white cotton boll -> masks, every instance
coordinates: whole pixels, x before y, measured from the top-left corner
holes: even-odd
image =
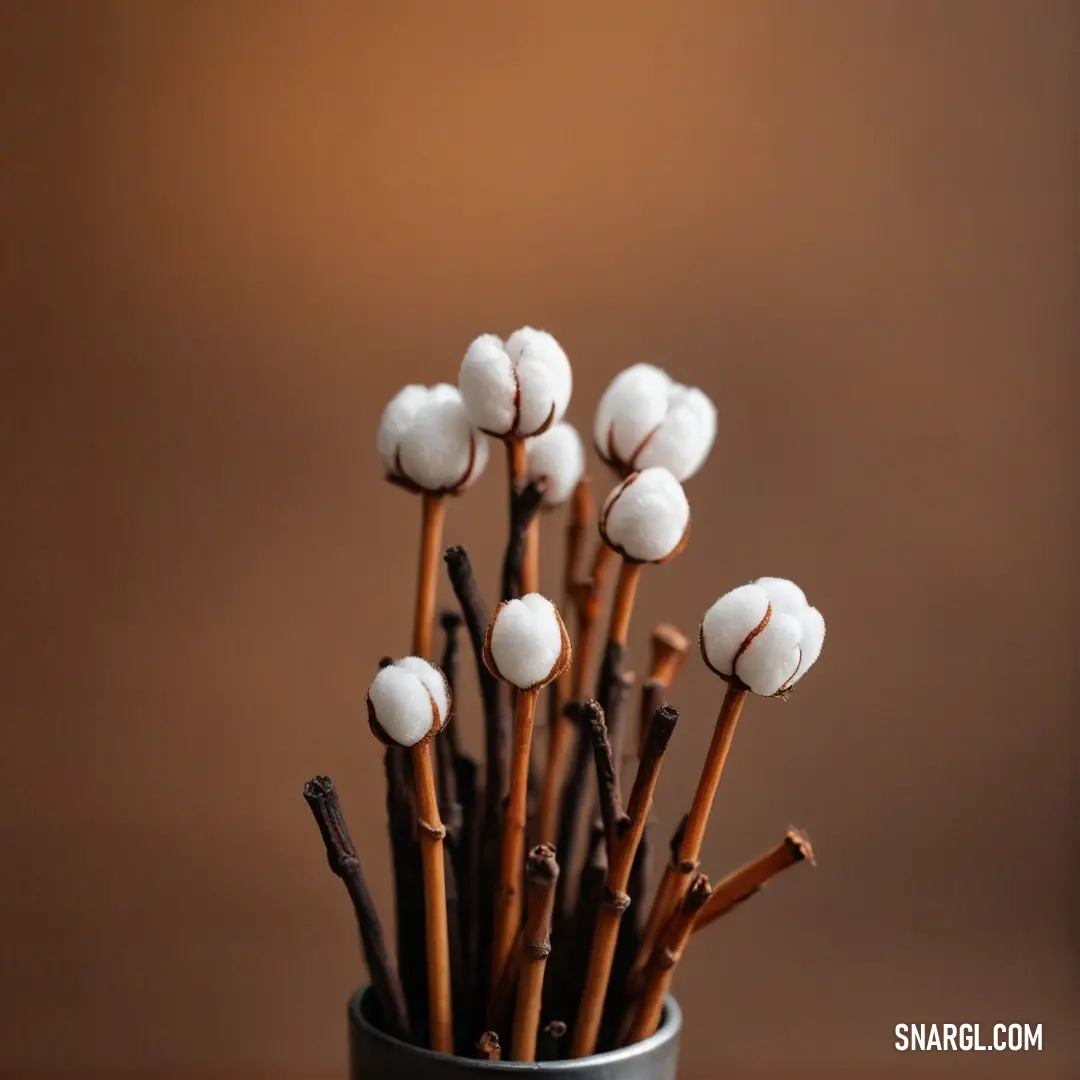
[[[547,483],[543,498],[544,506],[558,506],[570,497],[584,472],[585,459],[582,441],[576,429],[568,423],[561,422],[540,435],[530,439],[526,442],[527,470],[528,478],[533,481],[546,479]]]
[[[626,471],[661,466],[667,468],[680,482],[686,480],[701,467],[715,440],[717,420],[715,406],[701,390],[676,383],[661,369],[649,364],[636,364],[619,373],[606,388],[598,406],[594,424],[594,441],[600,455],[616,468]]]
[[[802,589],[793,582],[787,579],[776,577],[761,577],[753,583],[763,589],[776,610],[790,614],[795,614],[808,607],[808,601]]]
[[[763,696],[773,696],[789,683],[799,664],[799,643],[803,634],[802,624],[796,617],[774,610],[763,630],[752,639],[735,663],[735,674],[753,693]]]
[[[377,440],[377,449],[384,468],[389,474],[395,471],[395,457],[401,441],[411,426],[415,413],[428,398],[428,388],[417,384],[410,384],[401,389],[390,401],[384,409],[380,422]]]
[[[472,484],[483,471],[489,456],[488,439],[469,422],[459,391],[451,384],[442,383],[431,387],[411,385],[400,391],[385,409],[379,430],[378,449],[388,476],[425,491],[457,493]]]
[[[605,502],[600,519],[601,534],[609,545],[628,558],[643,562],[656,562],[668,558],[679,548],[688,527],[690,514],[689,505],[681,485],[667,469],[656,467],[636,473],[614,489]]]
[[[671,380],[661,369],[649,364],[636,364],[618,373],[605,390],[598,405],[594,425],[594,441],[598,451],[604,459],[619,466],[628,465],[641,444],[662,421],[666,413]]]
[[[377,725],[385,737],[404,747],[414,746],[440,727],[443,721],[438,714],[437,706],[425,681],[413,671],[394,663],[380,670],[369,688],[367,698],[370,719],[373,727]]]
[[[502,603],[496,611],[488,631],[486,646],[486,657],[489,666],[498,677],[519,689],[530,689],[543,685],[559,674],[569,660],[569,641],[559,613],[553,604],[543,596],[534,593]]]
[[[747,584],[730,591],[716,601],[705,614],[700,628],[700,642],[706,661],[713,670],[724,676],[733,676],[735,658],[748,638],[761,624],[769,609],[769,598],[757,584]]]
[[[518,422],[518,433],[527,436],[540,432],[546,423],[557,424],[566,412],[572,392],[572,370],[566,354],[552,334],[524,326],[512,334],[506,343],[506,351],[515,367],[520,391],[520,412]]]
[[[418,677],[425,686],[438,711],[440,731],[445,726],[451,714],[452,703],[448,683],[442,670],[425,659],[415,656],[408,656],[395,661],[393,666],[406,671]]]
[[[717,420],[716,407],[700,389],[674,386],[667,413],[655,428],[634,459],[635,468],[662,466],[668,468],[681,483],[697,472],[706,459],[715,439]]]
[[[469,417],[476,426],[493,435],[530,437],[562,419],[568,405],[572,388],[572,372],[565,353],[550,333],[526,327],[517,331],[504,343],[494,335],[482,335],[469,346],[460,369],[459,386]]]
[[[487,462],[488,450],[486,437],[473,427],[465,411],[459,392],[452,386],[444,384],[430,389],[426,400],[420,405],[400,443],[400,461],[402,473],[417,486],[429,491],[456,489],[472,483],[479,476]]]
[[[800,662],[797,670],[788,685],[793,685],[798,682],[820,656],[825,636],[825,620],[817,608],[805,607],[794,616],[802,623],[803,635],[799,643],[800,653]]]
[[[460,368],[458,384],[464,405],[472,423],[484,431],[497,435],[509,432],[513,426],[516,412],[515,403],[517,384],[512,363],[500,338],[491,334],[485,334],[474,340],[467,349]]]

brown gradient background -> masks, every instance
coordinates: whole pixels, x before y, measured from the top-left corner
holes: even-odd
[[[763,572],[798,579],[830,620],[825,657],[789,703],[750,702],[706,843],[705,868],[720,874],[800,824],[816,839],[820,869],[795,872],[698,943],[679,974],[687,1069],[726,1075],[917,1075],[949,1065],[972,1075],[1078,1075],[1075,854],[1076,404],[1078,6],[1054,2],[792,3],[637,4],[5,3],[0,8],[3,174],[3,689],[0,1066],[333,1069],[344,1059],[343,1000],[360,975],[351,912],[325,867],[299,788],[317,770],[336,776],[383,911],[390,912],[380,770],[360,705],[377,656],[407,648],[419,505],[382,482],[373,446],[381,406],[403,381],[450,380],[471,337],[531,323],[556,332],[576,366],[571,419],[586,430],[604,382],[630,362],[655,361],[714,395],[722,423],[709,469],[691,482],[694,541],[674,565],[646,574],[635,623],[636,663],[656,619],[691,629],[717,594]],[[1042,1022],[1044,1054],[960,1059],[894,1053],[892,1027],[900,1021]],[[668,824],[685,808],[721,688],[693,661],[676,694],[685,714],[657,804]],[[451,512],[446,540],[468,545],[492,592],[504,525],[501,459]],[[460,720],[477,746],[476,698],[470,677]],[[561,515],[544,529],[557,553]]]

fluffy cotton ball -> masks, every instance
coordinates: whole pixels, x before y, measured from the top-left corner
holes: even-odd
[[[717,673],[728,677],[735,676],[755,693],[768,696],[788,690],[800,679],[821,654],[825,633],[825,622],[819,611],[809,605],[802,590],[790,580],[779,578],[762,578],[730,591],[714,603],[705,614],[700,629],[700,646],[705,661]]]
[[[569,639],[558,611],[550,601],[541,595],[533,593],[500,604],[488,628],[485,655],[489,668],[501,679],[520,689],[532,689],[543,685],[555,678],[565,669],[570,657]]]
[[[819,657],[822,650],[825,636],[825,621],[818,609],[808,606],[796,615],[802,625],[803,635],[800,641],[800,663],[794,675],[790,680],[788,686],[792,686],[800,680]]]
[[[449,688],[441,670],[420,657],[406,657],[381,669],[369,687],[367,701],[370,722],[377,734],[405,747],[410,747],[441,730],[449,719],[451,708]]]
[[[527,472],[530,480],[547,479],[543,501],[545,506],[556,506],[566,501],[572,494],[584,471],[585,459],[582,441],[575,428],[568,423],[561,422],[540,435],[528,440],[526,444],[527,462]]]
[[[471,422],[482,430],[499,437],[536,435],[561,420],[569,403],[572,387],[572,375],[568,358],[554,337],[547,332],[526,327],[514,332],[505,343],[493,334],[482,335],[468,347],[460,368],[459,389]]]
[[[600,519],[601,534],[608,544],[628,558],[643,562],[663,561],[677,550],[689,526],[689,505],[681,485],[666,468],[655,467],[633,474],[611,492],[604,505]]]
[[[649,364],[638,364],[619,372],[602,395],[595,417],[594,440],[598,451],[608,463],[624,472],[659,466],[667,468],[680,481],[685,481],[701,467],[715,440],[717,421],[715,406],[702,391],[676,383],[661,369]]]
[[[489,456],[488,440],[470,423],[457,388],[449,384],[438,384],[431,387],[408,385],[393,398],[384,411],[378,434],[378,452],[388,475],[423,491],[458,493],[472,484],[483,471]]]
[[[802,626],[798,619],[791,615],[773,611],[764,628],[752,638],[735,663],[737,677],[754,693],[763,696],[775,695],[788,684],[798,669],[800,658],[798,645],[803,633]]]
[[[706,612],[701,624],[700,643],[703,655],[708,665],[720,675],[733,676],[735,660],[747,639],[762,623],[770,609],[769,597],[756,583],[738,587],[718,599]]]
[[[791,614],[795,614],[808,606],[808,601],[802,589],[793,582],[787,579],[775,577],[762,577],[755,580],[754,584],[762,589],[768,597],[770,603],[778,610]]]

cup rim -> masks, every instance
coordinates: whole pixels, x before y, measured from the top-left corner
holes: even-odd
[[[666,996],[660,1026],[654,1034],[634,1044],[582,1058],[557,1060],[548,1062],[490,1061],[446,1054],[399,1040],[382,1031],[367,1019],[362,1007],[365,1000],[373,991],[370,985],[363,985],[349,998],[348,1015],[350,1024],[364,1033],[366,1037],[374,1039],[397,1051],[436,1061],[453,1061],[456,1066],[491,1072],[545,1071],[569,1074],[607,1065],[615,1065],[642,1057],[676,1039],[682,1028],[682,1011],[675,998],[670,993]]]

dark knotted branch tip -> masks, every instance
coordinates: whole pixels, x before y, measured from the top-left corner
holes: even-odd
[[[481,1060],[499,1061],[502,1057],[502,1049],[499,1037],[494,1031],[488,1031],[482,1034],[475,1045],[478,1056]]]
[[[582,716],[583,721],[587,716],[593,749],[598,785],[600,810],[609,846],[626,827],[628,823],[622,803],[609,735],[603,710],[597,701],[583,703]]]
[[[550,888],[557,882],[559,875],[559,868],[554,847],[548,844],[540,844],[533,848],[528,855],[525,868],[525,877],[528,882],[540,888]]]
[[[344,820],[336,790],[331,777],[319,775],[304,784],[303,795],[317,823],[324,845],[330,869],[337,877],[344,877],[359,866],[358,856]]]
[[[709,877],[704,874],[697,874],[693,880],[683,900],[683,904],[687,912],[695,912],[711,897],[712,889]]]
[[[801,830],[791,827],[785,835],[785,843],[792,858],[796,862],[804,860],[813,866],[817,865],[814,852],[808,836]]]
[[[443,610],[440,614],[439,619],[440,627],[449,637],[458,633],[463,622],[463,618],[460,613],[452,610]]]
[[[642,759],[657,759],[663,755],[677,725],[680,714],[678,709],[669,705],[661,705],[653,714],[642,752]]]

